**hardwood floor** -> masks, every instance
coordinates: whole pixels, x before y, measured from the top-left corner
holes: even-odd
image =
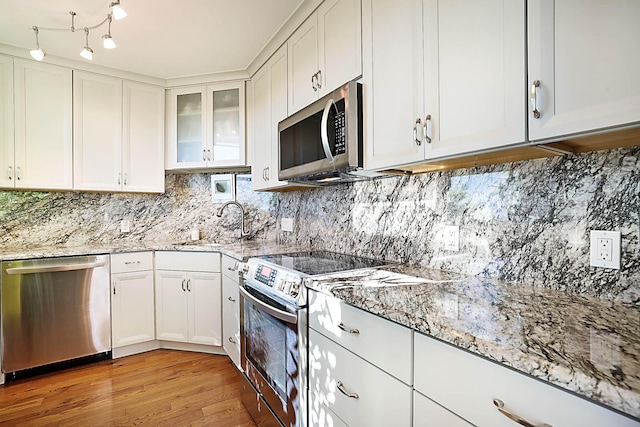
[[[165,426],[256,426],[240,400],[240,376],[227,356],[167,350],[157,350],[150,352],[73,368],[32,378],[20,380],[0,386],[0,426],[119,426],[142,425]]]

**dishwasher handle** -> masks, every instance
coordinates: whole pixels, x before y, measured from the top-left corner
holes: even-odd
[[[99,261],[95,262],[54,265],[31,266],[23,267],[6,268],[6,273],[10,275],[25,274],[47,273],[52,272],[59,272],[84,270],[106,266],[106,261]]]

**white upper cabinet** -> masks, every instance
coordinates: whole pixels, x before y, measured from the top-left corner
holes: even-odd
[[[367,169],[379,169],[424,159],[425,151],[421,136],[420,124],[424,115],[423,88],[422,0],[363,0],[363,76],[365,167]]]
[[[74,109],[74,188],[78,190],[90,190],[115,191],[121,189],[123,180],[122,161],[122,80],[116,78],[76,71],[74,75]]]
[[[123,191],[164,193],[164,140],[165,92],[164,88],[133,82],[123,81],[123,169],[127,179],[123,181]]]
[[[13,85],[13,58],[6,56],[0,55],[0,168],[0,187],[14,187],[13,173],[14,161],[14,111],[13,96],[14,92]]]
[[[420,162],[425,160],[523,143],[525,139],[525,12],[523,0],[510,2],[495,1],[477,2],[470,0],[454,2],[431,0],[403,0],[391,2],[380,0],[363,0],[363,48],[365,93],[365,168],[380,169]]]
[[[167,153],[167,169],[197,169],[239,166],[246,166],[245,133],[245,94],[244,81],[194,87],[171,89],[168,94],[168,130]]]
[[[288,186],[288,182],[278,180],[279,157],[278,142],[278,122],[287,117],[287,49],[284,45],[270,59],[252,78],[253,99],[252,104],[252,181],[252,189],[256,191],[273,189]]]
[[[289,114],[293,113],[308,105],[315,100],[347,82],[359,77],[362,73],[361,6],[360,0],[326,0],[319,7],[295,32],[287,41],[288,57]]]
[[[15,59],[14,69],[15,125],[15,158],[13,177],[15,188],[62,190],[72,190],[72,73],[71,69],[33,61]]]
[[[480,151],[522,143],[526,141],[525,87],[526,76],[525,25],[525,2],[521,0],[506,1],[498,0],[488,0],[480,2],[472,0],[450,1],[425,0],[424,5],[424,57],[425,115],[422,119],[427,132],[422,135],[426,150],[425,158],[435,158]]]
[[[566,0],[529,0],[528,5],[528,40],[529,58],[528,89],[531,93],[529,109],[529,136],[532,141],[551,139],[567,135],[640,122],[640,50],[638,46],[640,38],[640,2],[634,1]],[[540,117],[535,117],[533,112],[534,102]]]
[[[164,192],[164,163],[163,159],[164,147],[164,88],[123,81],[121,79],[76,71],[74,75],[74,188],[78,190],[147,192]]]

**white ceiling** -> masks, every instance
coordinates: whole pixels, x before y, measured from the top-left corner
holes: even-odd
[[[111,24],[111,35],[118,46],[110,51],[102,47],[102,35],[107,34],[107,24],[90,32],[89,45],[94,51],[93,63],[104,66],[165,79],[240,70],[244,70],[303,0],[121,0],[121,5],[128,16]],[[96,25],[108,15],[110,0],[0,0],[0,43],[28,49],[35,49],[35,37],[31,27],[71,28],[70,10],[76,12],[76,33],[41,30],[39,35],[40,45],[48,54],[83,61],[79,54],[85,43],[83,27]]]

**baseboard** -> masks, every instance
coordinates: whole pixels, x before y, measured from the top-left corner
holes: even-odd
[[[160,341],[157,340],[147,341],[148,342],[139,343],[112,349],[112,358],[115,359],[158,349],[160,348]]]
[[[196,344],[178,342],[166,341],[159,341],[160,348],[167,349],[199,352],[212,354],[227,355],[225,351],[222,346],[215,346]]]

